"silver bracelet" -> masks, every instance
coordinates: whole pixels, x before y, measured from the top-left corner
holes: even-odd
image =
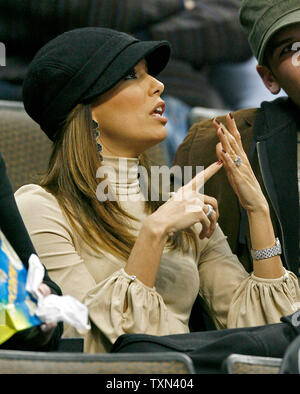
[[[280,241],[277,237],[275,240],[275,245],[272,247],[266,249],[258,250],[251,249],[251,255],[254,260],[260,260],[265,259],[276,256],[276,255],[280,255],[282,252]]]

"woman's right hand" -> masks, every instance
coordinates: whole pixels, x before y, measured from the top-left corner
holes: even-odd
[[[199,238],[210,237],[214,230],[218,219],[218,208],[217,201],[213,198],[197,192],[205,183],[211,177],[222,168],[222,162],[217,162],[212,164],[203,171],[196,175],[191,181],[181,188],[170,198],[153,213],[145,219],[135,243],[132,249],[124,269],[128,275],[136,277],[147,286],[151,288],[155,285],[157,274],[159,268],[164,247],[168,237],[181,230],[186,229],[199,222],[202,224],[202,229],[199,235]],[[208,208],[206,204],[212,204],[213,210],[212,216],[207,217]],[[123,310],[125,311],[127,307],[126,301]]]
[[[154,228],[163,229],[163,234],[168,236],[172,235],[178,231],[188,228],[198,222],[202,223],[202,229],[199,235],[201,239],[210,237],[215,229],[219,214],[218,211],[218,205],[215,198],[199,193],[198,190],[203,187],[206,181],[219,171],[222,167],[222,162],[219,161],[212,164],[204,170],[199,173],[188,183],[182,187],[176,192],[172,194],[172,197],[156,210],[153,214],[148,217],[148,221],[150,220],[151,224]],[[208,219],[207,215],[208,209],[207,204],[210,204],[214,210]]]

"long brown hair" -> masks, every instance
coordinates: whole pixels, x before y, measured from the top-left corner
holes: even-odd
[[[127,260],[136,239],[133,234],[126,218],[136,219],[125,212],[117,201],[108,200],[100,202],[97,197],[96,192],[99,181],[96,177],[97,170],[101,164],[99,153],[97,152],[91,114],[91,106],[87,104],[79,104],[70,113],[58,138],[54,143],[52,153],[49,160],[48,169],[40,181],[40,185],[55,196],[72,227],[82,239],[87,244],[98,253],[105,250],[126,260]],[[197,243],[195,232],[190,229],[178,232],[168,239],[167,245],[171,248],[179,248],[184,252],[191,246],[195,252]],[[165,202],[160,195],[160,201],[146,201],[146,209],[150,214]],[[139,158],[140,165],[144,166],[150,175],[150,165],[145,152]],[[149,190],[151,187],[151,181],[149,176],[148,183]]]

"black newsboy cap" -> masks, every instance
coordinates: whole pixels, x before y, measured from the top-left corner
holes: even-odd
[[[143,58],[147,59],[149,74],[156,76],[166,65],[170,56],[170,44],[166,41],[141,41],[125,33],[106,28],[94,27],[88,27],[68,31],[60,35],[49,42],[38,51],[30,65],[23,84],[23,100],[25,109],[31,118],[37,122],[50,139],[54,141],[58,135],[65,120],[72,109],[79,103],[87,103],[110,89],[125,76]]]

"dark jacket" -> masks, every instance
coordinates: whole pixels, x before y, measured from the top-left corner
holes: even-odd
[[[282,259],[285,266],[299,276],[299,200],[297,174],[297,131],[300,131],[300,126],[297,119],[297,111],[289,99],[281,98],[271,102],[263,102],[260,109],[239,110],[233,114],[242,138],[244,149],[251,161],[253,170],[269,203],[271,216],[276,236],[280,238],[283,249]],[[252,271],[252,260],[250,256],[251,243],[246,213],[241,207],[228,181],[223,169],[205,184],[204,192],[218,199],[220,213],[219,224],[224,232],[233,251],[238,257],[248,271]],[[218,140],[213,122],[209,120],[194,124],[185,139],[178,149],[173,164],[182,166],[189,165],[206,167],[217,159],[215,149]],[[227,125],[224,116],[217,119]]]

